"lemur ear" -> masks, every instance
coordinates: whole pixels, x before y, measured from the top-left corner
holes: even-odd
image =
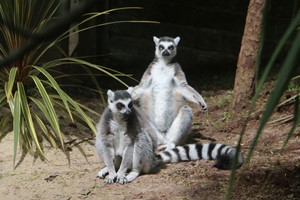
[[[113,100],[114,98],[114,92],[110,90],[107,91],[108,101],[110,100]]]
[[[156,47],[159,43],[159,38],[158,38],[155,36],[153,36],[153,40],[156,45]]]
[[[179,36],[175,38],[174,41],[176,46],[177,46],[180,40],[180,37]]]
[[[128,87],[127,92],[131,95],[133,91],[133,87]]]

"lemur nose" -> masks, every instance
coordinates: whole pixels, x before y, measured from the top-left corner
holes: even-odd
[[[124,116],[128,116],[132,113],[131,112],[130,110],[125,110],[127,111],[123,113]]]
[[[170,56],[170,53],[166,50],[162,52],[162,56]]]

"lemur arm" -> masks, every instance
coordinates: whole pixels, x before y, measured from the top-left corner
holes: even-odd
[[[207,106],[203,98],[195,89],[188,85],[183,86],[178,88],[179,91],[187,100],[200,105],[204,111],[207,111]]]
[[[133,161],[133,153],[134,149],[133,148],[133,144],[129,144],[124,150],[122,157],[122,161],[120,165],[120,167],[117,173],[117,182],[118,182],[122,184],[127,183],[126,176],[126,172],[131,168]]]
[[[144,89],[148,88],[151,83],[152,78],[151,74],[150,70],[151,72],[151,67],[148,67],[146,71],[144,73],[139,84],[140,85],[135,86],[132,93],[131,94],[133,99],[135,100],[139,99],[139,97],[143,94],[144,90]]]
[[[106,167],[99,172],[98,175],[100,178],[104,178],[107,171],[108,173],[108,174],[106,182],[109,183],[113,183],[115,178],[117,177],[117,175],[113,160],[114,156],[115,157],[114,153],[114,149],[111,143],[106,140],[108,139],[100,137],[97,141],[96,147],[99,154]]]
[[[141,85],[143,87],[148,87],[150,83],[152,78],[151,73],[151,66],[149,66],[144,73],[142,77],[139,85]]]
[[[204,100],[202,96],[192,87],[188,85],[185,75],[181,68],[179,64],[177,64],[175,72],[175,77],[174,79],[176,83],[177,87],[177,89],[176,90],[189,101],[200,105],[204,111],[207,111],[207,105]]]
[[[111,133],[108,122],[111,117],[111,113],[110,109],[106,108],[103,112],[99,122],[96,126],[97,131],[96,142],[96,146],[97,152],[100,157],[104,163],[106,167],[101,170],[98,174],[98,177],[103,178],[104,178],[108,172],[108,174],[106,182],[109,183],[113,183],[117,175],[114,163],[115,154],[115,150],[113,146],[113,133]]]

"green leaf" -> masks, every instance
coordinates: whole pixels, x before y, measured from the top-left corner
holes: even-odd
[[[82,104],[75,101],[84,111],[89,112],[89,113],[94,115],[98,117],[100,117],[100,114],[94,110],[89,108]],[[50,95],[52,99],[53,105],[55,102],[56,107],[57,105],[60,106],[60,109],[65,111],[67,110],[63,109],[64,107],[63,105],[58,103],[59,102],[54,99],[60,100],[59,96],[57,95]],[[71,109],[71,110],[73,114],[74,115],[75,115],[76,109]]]
[[[75,101],[64,92],[57,83],[51,75],[45,70],[41,68],[35,67],[38,70],[44,75],[46,76],[46,77],[50,82],[52,87],[57,91],[65,106],[68,112],[68,113],[72,120],[73,121],[72,113],[71,112],[68,103],[70,103],[84,119],[93,132],[93,133],[97,133],[96,132],[95,126],[94,126],[92,121],[85,113],[80,107],[76,101]]]
[[[13,101],[12,92],[15,82],[15,80],[18,68],[14,67],[10,69],[8,82],[6,83],[5,84],[5,89],[7,101],[9,105],[12,112],[13,114],[14,112],[14,108]]]
[[[23,83],[19,82],[18,81],[17,86],[20,97],[22,113],[22,117],[23,116],[25,120],[26,126],[37,148],[38,151],[43,158],[45,158],[44,152],[43,152],[39,142],[37,136],[32,118],[31,112],[29,106],[27,99],[27,96],[24,88]],[[28,145],[30,145],[30,142],[27,141]],[[25,129],[24,131],[23,129],[23,133],[26,133]],[[31,149],[31,146],[29,146],[27,147]]]
[[[52,135],[48,129],[47,128],[45,124],[38,115],[34,114],[36,120],[40,128],[44,134],[43,135],[51,145],[55,148],[57,148],[56,142],[55,141],[52,136]],[[60,144],[63,146],[63,143]]]
[[[287,144],[292,135],[298,126],[300,122],[300,118],[299,105],[299,96],[298,94],[295,98],[294,107],[294,116],[293,125],[290,130],[284,143],[282,149],[283,150]]]
[[[78,112],[75,108],[71,108],[71,111],[76,122],[77,122],[87,127],[89,127],[85,120],[84,119]],[[55,97],[54,96],[56,95],[53,95],[53,103],[54,103],[57,108],[65,112],[66,112],[65,107],[59,102],[61,101],[56,101],[55,99],[57,98],[59,100],[59,98]],[[90,113],[97,115],[95,116],[100,116],[98,112],[97,114],[96,112],[89,109],[85,111],[92,112]],[[81,108],[85,110],[85,107],[81,104],[78,103],[78,104]],[[93,121],[92,119],[92,123],[96,123]]]
[[[6,95],[4,93],[0,93],[0,105],[2,107],[1,105],[4,104],[4,99],[5,101]]]
[[[21,108],[21,103],[20,96],[18,91],[16,91],[14,98],[14,111],[13,124],[14,142],[13,160],[13,166],[15,166],[15,164],[17,152],[18,145],[20,133],[21,131],[21,125],[20,127],[21,121],[21,117],[22,113]]]
[[[34,68],[41,72],[49,81],[50,82],[50,86],[57,91],[60,97],[63,102],[65,107],[68,112],[69,116],[73,122],[73,120],[72,113],[71,113],[66,96],[68,95],[60,88],[60,87],[53,77],[53,76],[50,75],[47,71],[40,67],[35,67],[34,65]]]
[[[57,115],[56,114],[56,113],[50,98],[43,85],[39,79],[35,76],[31,76],[37,87],[43,100],[48,113],[48,119],[51,125],[51,126],[59,137],[61,142],[63,148],[63,140],[62,135],[59,124]]]
[[[8,84],[7,83],[6,93],[7,99],[11,99],[10,98],[12,94],[12,90],[15,82],[15,78],[18,70],[18,68],[14,67],[10,69]]]
[[[43,103],[39,100],[35,98],[31,97],[29,97],[30,100],[37,105],[40,110],[45,118],[46,118],[49,123],[51,124],[51,121],[49,113],[47,109]]]
[[[75,63],[84,65],[98,70],[106,74],[115,79],[125,86],[128,87],[128,85],[116,76],[107,70],[98,65],[90,63],[86,61],[75,58],[65,58],[61,60],[71,61]]]
[[[67,96],[69,103],[74,106],[74,107],[78,113],[82,116],[84,120],[90,128],[94,134],[96,134],[96,130],[92,120],[89,118],[81,108],[78,103],[68,96]]]
[[[51,121],[49,113],[43,103],[37,99],[32,97],[30,97],[30,100],[36,104],[42,113],[43,115],[47,120],[51,125]],[[36,118],[41,129],[44,133],[44,137],[45,135],[51,143],[52,145],[53,146],[57,146],[53,144],[52,134],[50,133],[42,120],[35,114]],[[62,135],[59,135],[63,133],[57,133],[56,131],[56,135],[57,134],[59,139],[57,139],[61,142]],[[55,104],[55,101],[51,100],[52,103]],[[65,143],[61,143],[62,148],[64,144]],[[63,108],[65,108],[64,105]]]

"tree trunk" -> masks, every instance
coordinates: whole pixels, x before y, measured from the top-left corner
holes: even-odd
[[[233,105],[234,109],[238,110],[243,108],[247,105],[246,103],[253,94],[255,87],[255,82],[256,60],[259,48],[260,38],[261,26],[263,19],[263,11],[265,6],[266,0],[250,0],[248,10],[244,32],[243,39],[242,37],[241,47],[238,60],[235,81],[233,95]]]

